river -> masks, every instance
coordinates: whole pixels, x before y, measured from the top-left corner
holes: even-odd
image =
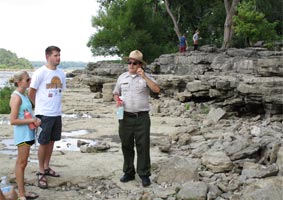
[[[5,70],[1,71],[0,69],[0,89],[8,85],[9,85],[9,79],[18,71],[20,70],[10,71],[12,70],[4,71]],[[32,77],[33,71],[27,70],[26,70],[29,74],[30,77]],[[63,69],[65,73],[68,72],[69,69]],[[73,68],[72,70],[74,70]]]
[[[5,70],[1,71],[0,69],[0,89],[9,84],[9,80],[11,76],[12,77],[15,73],[16,72],[20,70],[10,71],[12,70],[4,71]],[[82,69],[80,68],[65,68],[62,70],[66,73],[70,71],[72,71],[76,69]],[[32,71],[28,70],[26,70],[29,74],[29,76],[32,76],[33,73],[33,69]]]
[[[13,76],[15,72],[16,71],[0,71],[0,88],[2,88],[6,85],[8,84],[9,80],[9,78]]]

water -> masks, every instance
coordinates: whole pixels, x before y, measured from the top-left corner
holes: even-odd
[[[69,137],[79,136],[88,134],[88,131],[86,130],[78,130],[76,131],[66,132],[62,132],[62,136]]]
[[[1,141],[2,145],[3,143],[5,147],[0,152],[6,154],[12,155],[16,155],[17,153],[17,146],[14,145],[14,139],[5,139]]]
[[[8,117],[4,116],[0,116],[0,125],[10,125],[10,119]]]
[[[18,71],[20,70],[10,71],[1,71],[0,69],[0,89],[7,85],[8,83],[9,85],[9,79]],[[75,70],[79,68],[64,68],[63,71],[64,69],[65,73],[69,70]],[[28,73],[30,77],[32,77],[33,71],[31,71],[27,70]],[[83,69],[82,67],[81,69]],[[68,77],[67,79],[69,79]]]
[[[9,81],[10,78],[14,76],[13,75],[18,71],[1,71],[0,69],[0,89],[7,85],[8,83],[8,85],[10,84]],[[33,72],[31,71],[27,71],[30,77],[31,75],[32,77]]]
[[[8,84],[9,78],[13,76],[15,72],[13,71],[0,71],[0,88],[2,88],[6,85]]]
[[[62,117],[65,118],[71,118],[75,119],[80,118],[92,118],[92,116],[88,114],[62,114]]]
[[[72,151],[80,151],[80,148],[78,144],[78,141],[82,141],[91,145],[95,145],[97,142],[93,140],[85,140],[73,138],[64,138],[66,139],[62,139],[59,141],[55,142],[54,146],[54,150]]]
[[[79,131],[63,132],[62,133],[62,138],[60,141],[56,141],[54,145],[54,150],[71,151],[80,151],[80,147],[79,147],[78,143],[83,143],[81,142],[87,143],[93,145],[97,144],[97,141],[95,140],[88,140],[76,138],[68,138],[71,137],[84,135],[90,133],[86,130],[77,130]],[[14,139],[5,139],[1,141],[0,142],[0,143],[4,144],[4,147],[0,152],[1,153],[15,156],[16,154],[17,156],[17,146],[14,145]],[[31,151],[37,151],[38,145],[36,141],[36,144],[31,147]]]

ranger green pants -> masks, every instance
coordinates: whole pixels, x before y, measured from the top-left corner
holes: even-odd
[[[136,144],[137,156],[137,172],[139,176],[151,176],[150,170],[151,166],[150,159],[150,123],[151,125],[149,114],[145,114],[138,117],[132,117],[124,116],[124,120],[119,120],[119,135],[121,140],[122,146],[123,158],[124,156],[123,172],[130,175],[135,175],[135,168],[134,164],[135,152],[134,147]]]

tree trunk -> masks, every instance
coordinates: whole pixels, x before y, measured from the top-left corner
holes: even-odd
[[[233,34],[233,30],[232,21],[233,17],[236,13],[236,9],[238,4],[240,1],[241,0],[232,0],[231,4],[229,1],[230,0],[224,0],[224,2],[226,13],[226,18],[224,26],[224,36],[223,41],[222,48],[229,48],[231,45]]]
[[[164,0],[164,1],[166,8],[167,12],[171,18],[173,22],[174,26],[174,29],[179,39],[180,39],[181,35],[180,31],[179,30],[178,24],[176,20],[174,15],[172,13],[169,7],[169,5],[168,0]]]

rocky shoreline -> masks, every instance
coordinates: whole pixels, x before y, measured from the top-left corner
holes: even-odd
[[[156,200],[196,199],[205,200],[259,200],[264,199],[281,200],[283,195],[282,187],[283,183],[283,123],[280,97],[281,93],[268,95],[261,91],[257,84],[252,85],[254,76],[260,78],[256,72],[250,69],[260,69],[257,65],[245,65],[236,63],[243,63],[235,53],[239,54],[238,50],[233,53],[235,62],[227,58],[221,65],[213,64],[223,71],[211,70],[211,65],[216,57],[220,59],[224,52],[217,54],[208,47],[198,52],[188,52],[184,54],[163,55],[148,67],[153,71],[157,70],[155,75],[163,90],[160,96],[151,98],[152,109],[151,114],[152,125],[151,134],[152,180],[153,184],[147,188],[143,188],[138,177],[133,181],[126,183],[119,182],[119,178],[122,174],[122,156],[118,134],[118,125],[115,115],[115,106],[109,94],[118,74],[125,70],[126,66],[122,64],[98,63],[89,65],[86,69],[72,72],[73,79],[68,81],[68,90],[64,93],[63,106],[64,114],[76,114],[73,118],[63,117],[63,131],[68,132],[76,130],[87,130],[87,134],[71,137],[98,141],[108,147],[102,150],[95,149],[89,153],[78,151],[55,150],[52,162],[52,167],[62,174],[61,178],[48,178],[50,189],[42,190],[36,187],[36,178],[35,174],[37,170],[36,151],[32,151],[31,160],[27,168],[26,177],[27,189],[32,190],[40,194],[40,199],[105,199],[130,200],[134,199],[145,200],[151,199]],[[8,175],[13,183],[13,168],[15,163],[14,156],[0,153],[0,175]],[[270,71],[277,69],[276,81],[270,81],[274,76],[269,76],[270,80],[265,82],[270,91],[282,91],[282,63],[280,64],[270,64]],[[12,138],[12,127],[7,124],[1,124],[1,141],[8,138]],[[239,86],[242,80],[248,80],[246,85],[254,87],[256,93],[243,93]],[[282,54],[273,52],[273,56],[264,59],[268,64],[271,59],[282,61]],[[247,109],[246,105],[262,105],[260,109]],[[273,105],[274,101],[263,101],[269,96],[276,100],[275,107],[265,105]],[[209,95],[216,91],[220,91],[219,96],[213,98]],[[236,112],[238,107],[233,108],[236,104],[245,109],[241,112]],[[222,106],[228,98],[231,106]],[[0,151],[7,147],[0,142]],[[243,58],[247,60],[256,60],[252,56]],[[254,73],[239,73],[248,69]],[[231,63],[235,68],[228,67],[227,63]],[[165,66],[165,60],[171,60]],[[241,77],[236,80],[232,78]],[[249,79],[242,78],[249,76]],[[82,117],[86,115],[91,117]]]

